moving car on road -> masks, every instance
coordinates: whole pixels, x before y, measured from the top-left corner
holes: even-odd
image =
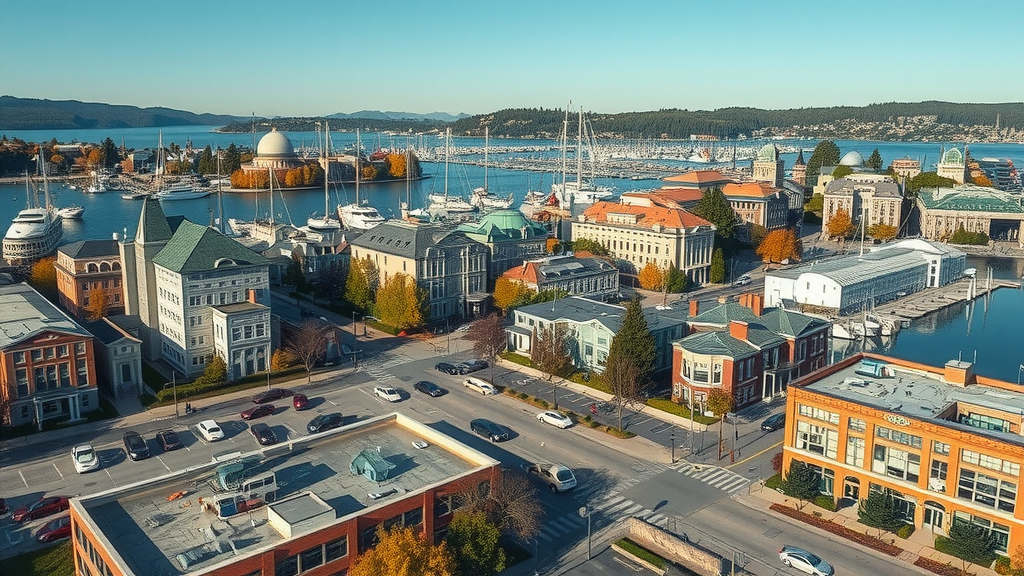
[[[209,442],[213,442],[224,438],[224,432],[216,421],[212,420],[206,420],[201,422],[197,425],[197,429],[204,439]]]
[[[465,362],[455,365],[461,375],[468,374],[488,367],[488,363],[485,361],[477,359],[472,359]]]
[[[761,423],[761,430],[768,432],[774,431],[784,427],[785,423],[785,413],[780,413],[768,417]]]
[[[76,446],[72,450],[72,456],[76,471],[80,474],[100,468],[100,461],[97,454],[91,445],[85,444]]]
[[[565,466],[560,464],[531,464],[528,468],[528,473],[546,483],[552,493],[558,493],[568,491],[577,486],[577,480],[572,470]]]
[[[317,433],[324,432],[341,426],[343,422],[343,417],[341,413],[330,413],[326,414],[321,414],[313,418],[307,425],[307,431],[312,434]]]
[[[131,460],[136,461],[148,458],[150,455],[150,451],[146,442],[141,435],[134,431],[128,430],[123,435],[123,443],[126,453]]]
[[[294,392],[290,390],[281,388],[273,388],[254,395],[251,400],[256,404],[261,404],[284,398],[293,396]]]
[[[470,422],[471,431],[494,442],[504,441],[509,439],[511,435],[509,430],[503,426],[486,419],[475,419]]]
[[[421,392],[429,395],[432,397],[438,397],[444,394],[444,390],[440,387],[433,383],[428,381],[419,381],[414,385],[414,389]]]
[[[249,430],[258,443],[262,445],[272,445],[277,443],[278,439],[272,430],[267,424],[261,423],[256,423],[251,426]]]
[[[466,378],[463,383],[465,387],[478,392],[484,395],[489,395],[498,394],[497,390],[493,385],[486,381],[475,377]]]
[[[450,363],[444,362],[440,362],[435,365],[435,370],[452,375],[456,375],[460,373],[459,368],[454,365]]]
[[[309,408],[309,401],[307,396],[303,394],[295,394],[292,399],[293,403],[293,407],[295,411],[300,411],[305,410]]]
[[[276,408],[273,404],[260,404],[241,412],[240,417],[244,420],[250,420],[266,416],[271,415],[275,412]]]
[[[50,542],[70,537],[71,533],[70,515],[65,515],[51,521],[46,524],[36,532],[36,539],[40,542]]]
[[[165,452],[179,449],[183,447],[183,444],[177,434],[172,430],[161,430],[156,435],[156,439],[158,443]]]
[[[374,389],[374,395],[390,402],[397,402],[401,401],[401,396],[394,388],[383,386],[376,386]]]
[[[26,522],[68,510],[69,504],[67,496],[52,496],[50,497],[43,497],[32,504],[20,507],[13,512],[12,516],[13,522]]]
[[[540,413],[537,415],[537,419],[542,422],[564,429],[572,426],[573,422],[569,417],[559,412],[549,410]]]
[[[788,546],[784,546],[779,552],[780,560],[787,566],[795,568],[800,571],[813,576],[832,576],[835,572],[831,565],[814,554],[805,550],[796,547]]]
[[[743,286],[751,283],[752,279],[749,275],[745,274],[738,278],[733,282],[733,286]]]

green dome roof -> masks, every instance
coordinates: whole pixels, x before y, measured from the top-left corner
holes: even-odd
[[[778,151],[774,144],[767,144],[758,150],[757,156],[757,160],[761,162],[775,162],[778,158]]]
[[[510,209],[493,211],[485,214],[478,223],[469,223],[460,225],[458,229],[469,234],[478,234],[492,239],[505,238],[516,238],[525,239],[541,237],[545,239],[548,235],[547,230],[541,224],[528,219],[520,210]]]

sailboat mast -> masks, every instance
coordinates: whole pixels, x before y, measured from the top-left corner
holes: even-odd
[[[269,218],[271,233],[273,233],[274,223],[274,216],[273,193],[273,185],[274,173],[273,168],[268,168],[268,178],[270,202],[270,218]]]
[[[488,189],[488,162],[489,140],[489,126],[485,126],[485,138],[484,161],[484,167],[485,171],[484,176],[484,187],[485,193]]]
[[[358,208],[360,204],[359,190],[360,184],[361,160],[361,150],[360,131],[357,127],[357,136],[355,154],[355,204]]]
[[[449,128],[446,129],[445,148],[445,181],[444,190],[445,204],[447,207],[448,189],[449,163],[450,143],[451,134]]]
[[[582,147],[583,125],[583,113],[582,106],[580,106],[579,115],[578,137],[576,153],[577,167],[577,184],[579,188],[582,188],[583,171],[582,162]]]
[[[562,195],[565,196],[565,190],[567,166],[567,141],[568,119],[569,106],[567,106],[564,116],[561,142],[562,154],[561,160],[562,186]]]
[[[43,149],[40,145],[39,156],[40,164],[42,173],[44,193],[45,207],[47,209],[52,209],[52,203],[51,201],[46,168],[46,161],[44,155]]]
[[[217,176],[218,188],[217,192],[218,196],[218,207],[219,229],[222,234],[226,233],[222,190],[221,157],[220,149],[218,146],[217,153]]]
[[[329,208],[329,181],[328,183],[330,159],[327,148],[329,135],[329,127],[325,119],[324,141],[323,144],[324,172],[325,194],[325,202],[324,223],[327,224],[329,220],[330,209]]]

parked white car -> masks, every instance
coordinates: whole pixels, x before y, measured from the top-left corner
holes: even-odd
[[[206,420],[201,422],[197,425],[197,429],[206,441],[213,442],[224,438],[224,432],[216,421],[212,420]]]
[[[401,401],[401,396],[394,388],[382,386],[376,386],[374,389],[374,394],[378,397],[391,402],[397,402]]]
[[[478,392],[484,395],[489,395],[498,394],[497,389],[490,383],[478,378],[470,377],[464,380],[464,386],[470,389]]]
[[[95,470],[100,467],[100,461],[96,452],[90,444],[75,446],[72,450],[72,455],[75,468],[79,474]]]
[[[537,415],[537,419],[542,422],[564,429],[572,426],[573,422],[569,417],[559,412],[550,410],[542,412]]]

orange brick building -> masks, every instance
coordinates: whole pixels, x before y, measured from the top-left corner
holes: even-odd
[[[58,249],[55,267],[60,304],[79,320],[86,320],[91,306],[96,306],[91,302],[97,298],[105,298],[104,316],[124,314],[124,297],[122,285],[121,262],[117,240],[86,240],[64,245]]]
[[[152,574],[201,574],[205,576],[329,576],[344,574],[359,555],[375,544],[378,527],[413,526],[434,544],[442,540],[460,500],[457,495],[471,489],[483,496],[500,477],[500,463],[436,430],[394,412],[323,433],[304,437],[219,461],[93,495],[71,500],[72,537],[76,576],[146,576]],[[258,473],[249,477],[237,500],[239,514],[224,515],[211,502],[232,501],[232,495],[217,491],[216,481],[227,467],[255,460],[261,461]],[[248,500],[264,480],[277,488],[260,496],[266,500],[255,505]],[[356,465],[367,454],[378,463],[372,472]]]
[[[818,474],[821,492],[831,496],[842,506],[855,506],[873,490],[891,495],[904,521],[938,535],[946,534],[953,522],[968,522],[984,527],[996,539],[998,552],[1007,555],[1024,543],[1024,506],[1018,509],[1021,465],[1024,460],[1024,395],[1019,386],[975,375],[970,362],[951,361],[941,368],[865,353],[828,367],[791,384],[787,398],[783,470],[787,471],[794,459],[806,463]]]

